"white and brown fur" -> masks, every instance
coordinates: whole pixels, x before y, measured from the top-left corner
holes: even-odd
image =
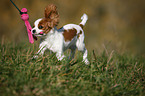
[[[39,36],[41,39],[40,45],[39,46],[39,50],[35,56],[33,57],[36,58],[39,56],[37,55],[43,55],[44,51],[47,49],[48,49],[53,52],[56,53],[56,56],[58,60],[62,60],[65,57],[63,53],[64,53],[65,50],[70,49],[71,49],[71,52],[69,57],[70,59],[74,58],[75,53],[76,49],[77,49],[83,53],[83,61],[85,64],[89,64],[89,62],[87,58],[88,53],[86,48],[85,47],[84,38],[85,38],[84,34],[83,27],[85,24],[88,18],[86,14],[84,14],[81,18],[82,21],[81,22],[79,25],[73,24],[69,24],[65,25],[59,29],[56,28],[56,27],[59,22],[59,14],[58,14],[56,6],[52,4],[49,4],[45,9],[45,18],[42,18],[35,21],[34,26],[32,30],[32,32],[35,36]]]

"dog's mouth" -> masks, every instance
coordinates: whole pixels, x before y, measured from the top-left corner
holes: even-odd
[[[33,34],[36,36],[40,36],[38,37],[43,36],[47,35],[43,32],[41,32],[37,34]]]
[[[35,40],[37,40],[37,38],[33,33],[32,35]]]

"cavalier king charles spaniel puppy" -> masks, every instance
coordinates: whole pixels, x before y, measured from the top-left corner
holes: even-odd
[[[65,50],[70,49],[71,49],[71,52],[69,58],[72,59],[74,58],[75,53],[76,49],[77,49],[83,53],[83,60],[82,60],[85,64],[89,64],[89,62],[87,58],[88,53],[86,48],[85,47],[84,38],[85,38],[84,34],[83,27],[85,24],[88,18],[89,17],[85,14],[81,17],[81,21],[82,20],[79,25],[73,24],[69,24],[65,25],[59,29],[56,28],[59,22],[59,15],[57,9],[57,7],[53,4],[49,4],[45,9],[45,17],[39,19],[34,22],[34,27],[33,27],[31,32],[36,36],[39,36],[41,38],[39,47],[39,51],[32,57],[37,59],[38,55],[43,55],[45,50],[48,49],[56,54],[57,59],[60,61],[65,57],[63,53],[64,53]]]

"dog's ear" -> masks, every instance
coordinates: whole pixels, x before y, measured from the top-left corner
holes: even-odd
[[[52,20],[52,23],[56,25],[57,26],[59,22],[59,14],[57,10],[57,7],[53,4],[49,4],[45,9],[45,18],[48,18]]]
[[[55,19],[52,19],[51,23],[52,27],[53,29],[53,27],[58,25],[59,21],[59,18],[54,18]]]

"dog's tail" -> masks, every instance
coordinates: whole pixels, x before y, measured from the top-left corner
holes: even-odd
[[[82,17],[81,16],[81,20],[82,20],[80,24],[79,24],[82,29],[83,27],[86,23],[88,19],[88,16],[84,13]]]

